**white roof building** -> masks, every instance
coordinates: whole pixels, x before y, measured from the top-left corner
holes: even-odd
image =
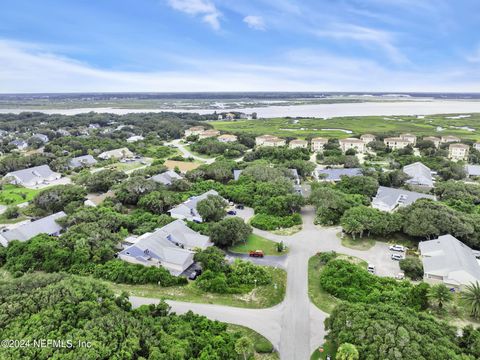
[[[161,266],[167,269],[172,275],[179,275],[189,267],[193,263],[194,249],[204,249],[212,245],[208,237],[200,234],[190,229],[182,220],[177,220],[151,233],[146,233],[137,238],[131,237],[128,242],[134,243],[127,247],[118,254],[119,258],[127,262],[136,263],[148,266]]]
[[[126,142],[131,143],[139,141],[144,140],[144,137],[140,135],[134,135],[127,138]]]
[[[61,211],[35,221],[21,225],[14,229],[1,233],[0,234],[0,244],[6,247],[10,242],[14,240],[18,240],[23,242],[29,240],[37,235],[45,233],[46,234],[54,236],[58,236],[63,228],[55,221],[66,216],[66,214],[62,211]]]
[[[206,198],[211,195],[219,195],[217,191],[213,190],[210,190],[200,195],[192,197],[186,201],[169,210],[171,216],[176,219],[183,219],[191,221],[202,222],[203,220],[199,214],[196,207],[198,203]]]
[[[101,159],[103,160],[112,159],[117,159],[132,158],[134,155],[128,148],[124,147],[122,148],[116,149],[103,152],[97,156]]]
[[[480,265],[471,248],[466,245],[451,235],[443,235],[434,240],[419,242],[419,249],[424,269],[424,277],[425,281],[433,283],[443,283],[448,286],[461,289],[465,286],[478,281],[480,282]]]
[[[425,194],[406,190],[380,186],[377,191],[376,196],[372,200],[371,207],[387,212],[391,212],[402,206],[407,206],[412,204],[419,199],[425,198],[435,200],[435,197],[432,195]]]
[[[21,185],[25,187],[34,187],[38,185],[47,184],[53,181],[61,178],[61,173],[53,172],[48,165],[42,165],[30,168],[11,172],[7,173],[3,178],[12,184]]]
[[[434,185],[431,170],[421,162],[417,162],[410,164],[403,167],[403,172],[411,177],[405,183],[415,186],[423,187],[428,188],[432,188]]]
[[[152,176],[151,179],[158,183],[160,183],[167,186],[171,185],[174,180],[179,180],[184,178],[173,170],[169,170],[162,173]]]

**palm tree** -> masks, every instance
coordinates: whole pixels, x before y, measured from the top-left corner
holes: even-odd
[[[452,293],[450,291],[445,285],[441,284],[438,284],[431,287],[428,295],[429,299],[436,301],[438,305],[439,309],[442,309],[444,304],[448,303],[448,302],[452,301],[453,297]]]
[[[478,281],[466,286],[465,291],[461,295],[462,300],[471,308],[471,313],[470,313],[473,318],[477,318],[480,314],[480,285]]]

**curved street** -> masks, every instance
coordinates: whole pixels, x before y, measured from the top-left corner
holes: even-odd
[[[290,236],[275,235],[255,228],[254,233],[276,242],[282,241],[288,246],[290,250],[287,256],[277,260],[285,266],[287,273],[287,284],[285,298],[283,302],[273,307],[265,309],[247,309],[217,305],[167,301],[174,312],[181,314],[190,310],[214,320],[246,326],[265,336],[279,352],[281,359],[290,360],[305,360],[310,358],[311,353],[323,343],[325,334],[324,321],[328,314],[320,310],[310,302],[308,294],[308,259],[318,252],[332,251],[357,257],[376,265],[378,276],[394,276],[400,271],[398,262],[390,260],[388,244],[377,242],[374,247],[366,251],[355,250],[341,246],[341,239],[336,235],[340,232],[340,227],[331,227],[327,228],[314,225],[313,221],[315,214],[313,207],[309,206],[302,209],[303,225],[302,230]],[[131,297],[130,299],[134,307],[151,303],[158,303],[158,299]],[[248,219],[254,212],[250,209],[238,211],[238,216]]]

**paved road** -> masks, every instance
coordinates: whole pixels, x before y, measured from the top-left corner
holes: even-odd
[[[200,304],[171,301],[167,301],[176,313],[184,313],[189,310],[215,320],[246,326],[256,331],[269,339],[280,354],[281,359],[290,360],[307,360],[316,348],[323,343],[325,334],[324,321],[328,315],[320,310],[310,302],[308,295],[308,259],[320,251],[333,251],[358,257],[376,265],[378,276],[393,276],[399,272],[399,264],[389,259],[388,244],[378,243],[371,249],[367,251],[361,251],[343,247],[338,235],[340,228],[336,227],[326,228],[320,227],[313,224],[315,214],[313,207],[305,207],[302,211],[304,223],[302,230],[294,235],[288,236],[276,235],[256,229],[255,233],[277,242],[282,241],[289,247],[290,251],[286,259],[282,260],[287,272],[287,285],[285,299],[281,304],[267,309],[249,309],[207,304]],[[158,302],[158,299],[151,299],[131,297],[132,304],[136,307],[145,304]],[[251,209],[247,208],[238,212],[238,216],[248,220],[254,213]]]
[[[188,158],[190,157],[196,160],[209,164],[213,163],[215,160],[215,158],[205,158],[197,156],[193,154],[181,143],[182,139],[177,139],[165,144],[168,145],[172,145],[176,147],[182,153],[183,157]]]
[[[263,258],[251,257],[247,254],[234,253],[228,251],[226,257],[227,261],[232,261],[237,258],[250,261],[256,264],[266,266],[278,267],[286,269],[286,265],[287,255],[273,256],[274,255],[268,256],[264,256]]]

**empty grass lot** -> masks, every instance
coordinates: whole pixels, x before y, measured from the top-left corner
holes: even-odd
[[[3,185],[2,190],[0,190],[0,204],[5,205],[17,205],[24,202],[31,201],[34,197],[40,190],[34,189],[30,189],[9,184],[5,184],[7,185]]]
[[[243,336],[250,338],[253,342],[255,351],[253,359],[258,360],[275,360],[279,359],[278,352],[274,351],[273,346],[270,341],[255,331],[249,328],[237,325],[232,324],[228,324],[227,331],[235,332],[239,332]]]
[[[247,239],[246,243],[241,243],[234,246],[229,249],[232,252],[239,253],[243,253],[245,254],[250,252],[248,251],[262,250],[265,255],[283,255],[287,253],[288,249],[285,251],[279,253],[277,250],[277,243],[273,241],[267,239],[255,234],[251,234]]]

